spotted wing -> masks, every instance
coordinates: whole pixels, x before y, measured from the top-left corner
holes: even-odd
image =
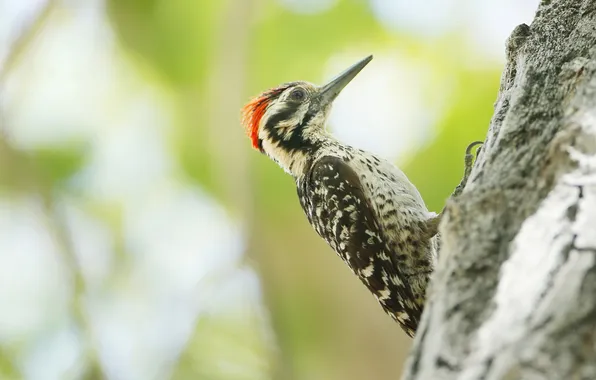
[[[413,336],[419,321],[422,310],[415,301],[409,286],[400,272],[391,252],[387,248],[380,225],[363,191],[358,175],[348,164],[336,157],[327,156],[318,160],[313,166],[308,176],[303,183],[299,184],[298,190],[301,203],[310,222],[317,232],[337,253],[375,296],[386,312],[399,322],[408,335]]]

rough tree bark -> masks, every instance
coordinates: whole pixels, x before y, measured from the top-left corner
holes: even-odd
[[[443,245],[425,311],[403,379],[596,379],[596,0],[542,0],[531,26],[521,25],[514,30],[507,43],[507,61],[488,134],[464,193],[448,203],[447,213],[441,227]]]

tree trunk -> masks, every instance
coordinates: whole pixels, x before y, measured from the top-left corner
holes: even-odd
[[[428,301],[403,379],[596,379],[596,0],[543,0],[531,25],[519,25],[507,41],[507,61],[488,134],[464,193],[449,202],[441,229],[442,246]]]

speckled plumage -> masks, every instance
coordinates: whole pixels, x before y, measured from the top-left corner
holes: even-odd
[[[243,121],[254,147],[271,158],[295,179],[300,203],[310,223],[317,232],[360,279],[377,299],[385,311],[397,321],[409,336],[414,336],[424,305],[427,285],[434,266],[437,244],[436,229],[438,217],[428,211],[417,189],[397,167],[374,155],[339,142],[325,130],[325,123],[332,102],[339,92],[371,58],[371,56],[355,65],[326,86],[318,87],[306,82],[291,82],[265,92],[244,107]]]
[[[337,253],[375,296],[385,311],[399,323],[409,336],[413,337],[423,309],[427,284],[433,269],[436,253],[436,244],[427,223],[435,214],[429,213],[419,193],[400,170],[388,162],[364,151],[347,146],[333,140],[328,140],[322,145],[302,176],[296,178],[299,199],[309,221],[316,231]]]

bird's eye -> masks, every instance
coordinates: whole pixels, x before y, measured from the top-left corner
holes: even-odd
[[[290,94],[291,99],[297,101],[301,101],[305,99],[306,97],[306,93],[304,89],[300,88],[295,88]]]

